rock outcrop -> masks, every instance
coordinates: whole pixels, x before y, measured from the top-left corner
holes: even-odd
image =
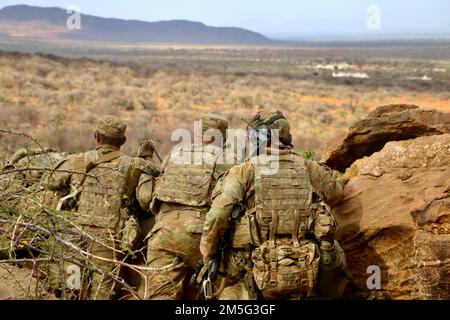
[[[344,172],[354,161],[370,155],[381,150],[387,142],[406,140],[424,136],[429,136],[450,133],[450,113],[445,113],[434,110],[421,109],[413,105],[389,105],[378,108],[367,116],[368,117],[358,122],[348,129],[346,133],[330,141],[324,155],[323,160],[328,166],[339,171]]]
[[[346,139],[327,155],[328,163],[335,169],[345,169],[344,177],[349,180],[345,187],[343,200],[333,209],[339,224],[338,237],[346,253],[352,280],[346,294],[348,298],[421,299],[450,299],[450,134],[441,134],[450,127],[450,115],[430,110],[423,110],[406,106],[381,107],[369,116],[369,120],[361,122],[352,128],[354,135]],[[381,290],[370,291],[367,286],[368,272],[368,266],[379,266],[381,271]],[[363,123],[370,124],[362,131]],[[389,139],[398,139],[403,141],[389,141]],[[371,152],[381,146],[377,153]],[[409,136],[413,139],[405,140]],[[406,133],[400,133],[404,129]]]

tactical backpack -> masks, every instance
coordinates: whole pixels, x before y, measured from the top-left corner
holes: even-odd
[[[156,199],[162,202],[176,203],[188,206],[198,207],[202,207],[210,204],[210,196],[215,183],[214,174],[219,157],[223,156],[223,150],[217,147],[210,145],[191,145],[187,147],[176,148],[171,152],[169,162],[163,174],[156,183],[154,194]]]
[[[79,165],[75,162],[75,167],[79,166],[85,173],[79,180],[75,180],[72,187],[77,195],[77,202],[76,219],[78,224],[103,228],[115,229],[121,217],[121,210],[126,204],[123,203],[127,179],[126,173],[128,169],[124,170],[120,167],[120,162],[114,161],[121,157],[121,153],[118,151],[109,153],[94,160],[89,160],[92,156],[89,152],[84,155],[84,165],[81,161]]]
[[[269,160],[263,164],[258,163],[254,164],[255,176],[255,208],[241,218],[241,222],[237,227],[234,239],[239,240],[239,234],[247,235],[247,237],[256,248],[252,251],[253,270],[254,278],[257,286],[263,293],[288,295],[293,294],[306,294],[316,287],[320,257],[318,246],[312,241],[305,238],[313,222],[313,214],[311,208],[313,191],[305,161],[292,155],[287,155],[275,160]],[[266,169],[278,166],[276,171]],[[279,162],[274,165],[273,161]]]

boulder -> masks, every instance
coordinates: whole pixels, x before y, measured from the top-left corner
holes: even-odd
[[[368,117],[354,124],[347,132],[328,143],[327,147],[322,160],[331,168],[338,171],[343,172],[357,160],[370,155],[381,150],[387,142],[406,140],[424,136],[429,136],[450,133],[450,113],[446,113],[433,110],[420,109],[419,107],[412,105],[389,105],[378,108],[367,116]]]
[[[346,252],[351,278],[351,284],[346,293],[347,298],[365,299],[370,298],[395,299],[450,299],[450,134],[439,134],[448,128],[449,122],[444,124],[442,120],[448,119],[449,114],[396,107],[394,111],[380,109],[369,117],[370,121],[365,136],[360,129],[353,139],[367,153],[376,143],[389,139],[380,137],[383,131],[390,138],[398,137],[405,141],[384,142],[381,150],[354,162],[350,167],[347,163],[353,159],[343,161],[341,169],[347,167],[344,177],[349,180],[344,189],[344,196],[341,202],[333,209],[339,225],[338,238]],[[370,266],[378,266],[381,271],[381,290],[368,290],[367,281],[371,274],[367,273]],[[407,134],[400,135],[400,128],[406,129],[411,136],[423,134],[423,137],[406,140]],[[345,142],[339,146],[332,159],[338,160],[337,155],[344,150]],[[401,119],[397,127],[394,122],[394,113],[397,120]],[[412,131],[413,126],[420,131]],[[382,127],[375,127],[376,122]],[[367,147],[364,142],[372,145]]]

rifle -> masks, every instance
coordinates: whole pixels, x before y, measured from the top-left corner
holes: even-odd
[[[228,243],[236,222],[244,207],[240,204],[236,204],[233,208],[230,219],[230,226],[226,233],[219,241],[219,250],[214,255],[210,263],[206,267],[202,259],[197,263],[195,272],[190,280],[190,285],[195,287],[198,291],[196,299],[198,301],[202,292],[206,300],[210,300],[215,296],[213,292],[212,285],[216,280],[218,275],[223,277],[226,275],[219,271],[220,267],[222,263],[222,259],[228,246]]]
[[[156,149],[156,147],[154,150],[155,154],[161,163],[163,163],[163,161],[158,152]]]

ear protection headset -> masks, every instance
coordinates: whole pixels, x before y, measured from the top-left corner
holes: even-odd
[[[267,145],[271,142],[272,136],[272,125],[277,121],[283,119],[287,120],[281,112],[277,112],[273,117],[266,121],[257,125],[254,129],[254,133],[252,133],[256,135],[256,140],[258,148],[264,143]],[[252,127],[252,124],[256,123],[261,121],[261,114],[257,114],[251,121],[248,125],[247,128],[248,131],[248,127]],[[292,134],[288,138],[284,138],[280,137],[280,141],[285,145],[292,145]]]

